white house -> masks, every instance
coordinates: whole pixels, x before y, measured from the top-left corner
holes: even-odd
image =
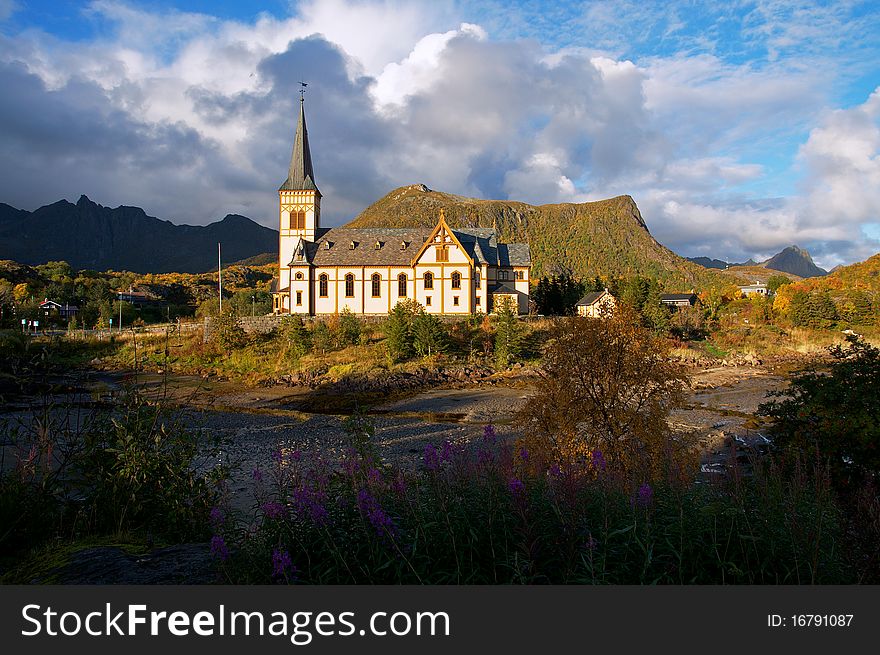
[[[387,314],[399,301],[408,298],[415,299],[430,313],[456,315],[492,311],[493,300],[504,295],[515,299],[520,313],[528,312],[530,257],[528,244],[499,244],[494,228],[451,228],[441,210],[434,228],[321,228],[320,223],[321,194],[315,183],[302,100],[288,177],[279,190],[279,219],[280,223],[279,274],[273,284],[273,311],[277,314],[333,314],[347,309],[356,314],[375,315]]]
[[[738,287],[740,291],[744,296],[757,295],[761,295],[765,296],[769,294],[769,290],[766,284],[757,281],[753,284]]]
[[[599,317],[611,312],[615,309],[617,305],[614,296],[606,289],[602,291],[587,293],[576,305],[577,314],[580,316],[591,317]]]

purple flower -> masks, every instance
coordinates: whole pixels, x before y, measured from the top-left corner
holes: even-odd
[[[357,506],[373,527],[380,537],[392,536],[397,532],[392,519],[383,509],[376,498],[366,489],[362,489],[358,491],[357,500]]]
[[[453,454],[453,445],[449,439],[444,440],[440,454],[440,461],[451,461]]]
[[[596,549],[598,545],[598,541],[594,538],[592,534],[590,534],[585,542],[585,546],[587,550],[592,551]]]
[[[519,453],[520,459],[524,461],[528,461],[529,455],[528,450],[524,447],[522,448],[521,448]]]
[[[490,423],[484,426],[483,439],[491,444],[495,444],[497,435],[496,430],[493,424]]]
[[[316,523],[323,524],[328,518],[328,513],[324,504],[326,494],[318,489],[303,485],[293,491],[292,498],[295,507],[300,511],[306,514]]]
[[[262,470],[259,468],[254,468],[252,471],[252,479],[257,482],[262,482],[263,476]]]
[[[280,464],[283,460],[283,454],[282,450],[279,445],[272,453],[272,458],[275,462]]]
[[[606,461],[603,454],[599,449],[594,449],[591,454],[591,461],[593,468],[604,471],[606,468]]]
[[[291,453],[289,457],[291,461],[299,462],[301,460],[302,456],[302,452],[298,449]]]
[[[639,488],[633,503],[643,507],[647,507],[652,503],[653,495],[653,491],[651,487],[648,483],[643,483]]]
[[[525,485],[520,479],[516,478],[512,478],[508,483],[508,487],[511,493],[515,496],[519,496],[524,493],[525,489]]]
[[[273,549],[272,560],[273,568],[272,577],[276,579],[284,577],[289,580],[295,580],[298,570],[293,564],[289,552],[276,547]]]
[[[406,480],[402,472],[398,472],[393,481],[391,487],[393,491],[397,494],[402,496],[406,491]]]
[[[210,520],[213,525],[218,526],[222,525],[225,519],[225,513],[220,507],[214,506],[210,511]]]
[[[382,478],[380,471],[374,467],[370,467],[367,472],[367,479],[369,484],[373,485],[377,485],[381,482]]]
[[[440,460],[437,449],[431,444],[425,446],[423,458],[425,468],[431,471],[436,471],[440,465]]]
[[[553,464],[549,471],[549,474],[554,477],[561,477],[562,475],[562,471],[559,465],[557,464]]]
[[[229,553],[228,548],[222,536],[216,535],[211,537],[210,550],[211,554],[222,562],[226,562],[229,557]]]
[[[266,517],[270,519],[276,519],[281,518],[284,514],[284,507],[281,503],[272,501],[264,503],[261,508]]]

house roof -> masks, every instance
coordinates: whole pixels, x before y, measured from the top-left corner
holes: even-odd
[[[695,293],[676,293],[672,294],[661,294],[660,298],[661,302],[670,301],[695,301],[697,297]]]
[[[515,243],[511,244],[498,244],[498,265],[503,266],[530,266],[531,262],[530,247],[526,244]]]
[[[508,294],[513,295],[521,293],[516,289],[507,284],[498,284],[490,289],[491,294]]]
[[[290,162],[288,179],[281,185],[280,190],[315,190],[319,196],[321,195],[314,181],[314,174],[308,139],[307,129],[304,111],[304,99],[301,99],[299,118]]]
[[[593,304],[597,301],[604,295],[609,292],[603,291],[598,291],[596,292],[590,292],[588,293],[576,303],[576,306],[589,306]]]

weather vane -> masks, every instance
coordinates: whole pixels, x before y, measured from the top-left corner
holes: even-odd
[[[305,89],[308,85],[305,81],[300,81],[301,88],[299,92],[300,92],[301,96],[301,102],[304,101],[304,97]]]

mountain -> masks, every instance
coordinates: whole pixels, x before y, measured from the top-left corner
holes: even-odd
[[[580,277],[639,274],[660,278],[668,290],[681,291],[725,283],[726,277],[685,260],[660,244],[652,237],[633,199],[625,196],[585,203],[565,203],[534,206],[522,202],[468,198],[432,190],[420,184],[397,188],[362,211],[347,227],[434,227],[441,208],[452,227],[495,227],[501,240],[507,242],[527,242],[530,246],[533,260],[532,279],[567,270]]]
[[[59,260],[67,261],[74,269],[127,270],[135,272],[204,272],[217,267],[217,242],[223,243],[223,258],[226,263],[241,260],[270,251],[278,251],[278,231],[266,228],[243,216],[231,214],[221,220],[205,226],[178,225],[149,216],[141,208],[122,206],[112,209],[95,203],[83,195],[76,204],[62,200],[29,213],[0,203],[0,259],[11,259],[30,265]]]
[[[791,274],[800,278],[823,276],[829,272],[815,265],[810,255],[807,251],[796,246],[789,246],[769,259],[759,263],[751,259],[743,263],[730,263],[720,260],[703,257],[688,258],[688,260],[703,267],[708,268],[725,270],[737,267],[761,267]]]
[[[795,246],[790,246],[785,249],[764,262],[763,266],[774,270],[786,272],[805,278],[822,276],[827,275],[827,271],[815,265],[810,255],[807,251]]]
[[[728,268],[731,264],[721,260],[700,256],[701,257],[685,258],[689,261],[705,268],[724,270]]]

